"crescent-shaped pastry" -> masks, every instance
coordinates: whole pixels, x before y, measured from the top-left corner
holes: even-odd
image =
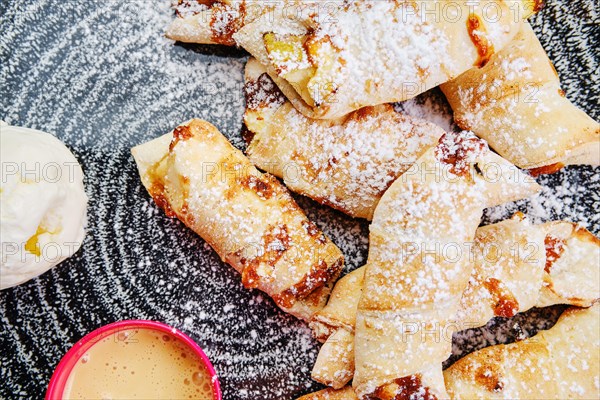
[[[542,225],[534,226],[520,214],[510,219],[497,224],[478,228],[474,244],[475,267],[465,290],[462,295],[459,310],[456,319],[459,330],[483,326],[494,317],[498,316],[508,318],[536,306],[544,283],[543,275],[546,258],[544,241],[545,231]]]
[[[521,168],[534,169],[536,174],[554,172],[566,165],[579,164],[600,165],[600,125],[566,98],[557,73],[530,25],[526,22],[513,42],[494,55],[484,67],[471,69],[456,79],[441,86],[454,112],[456,122],[461,128],[471,130],[489,142],[490,146],[501,155]]]
[[[369,1],[332,2],[337,6],[336,12],[292,15],[265,16],[245,25],[233,36],[236,42],[260,61],[295,107],[308,117],[322,119],[336,119],[363,107],[406,100],[456,77],[476,65],[483,65],[495,51],[499,51],[514,38],[523,23],[540,5],[538,1],[508,1],[486,0],[472,2],[440,0],[420,0],[416,1],[384,0]]]
[[[600,240],[584,228],[569,222],[553,222],[533,226],[520,214],[511,219],[496,224],[478,228],[473,246],[474,268],[467,287],[463,293],[455,324],[458,330],[483,326],[495,316],[510,317],[535,307],[544,307],[556,304],[567,304],[575,306],[588,307],[600,298],[600,269],[598,265],[598,255],[600,251]],[[361,267],[340,279],[336,284],[326,306],[316,314],[310,324],[316,338],[324,343],[313,368],[312,377],[316,380],[334,388],[341,388],[352,379],[354,367],[354,328],[358,303],[362,292],[365,267]]]
[[[492,346],[472,353],[455,363],[443,373],[450,398],[455,399],[586,399],[597,398],[599,393],[600,369],[600,304],[587,309],[570,309],[564,312],[555,326],[549,330],[540,332],[534,337],[513,344]]]
[[[340,251],[304,214],[281,184],[272,175],[260,173],[239,150],[235,149],[213,125],[201,120],[194,119],[179,126],[172,132],[132,149],[143,183],[154,200],[169,216],[178,218],[209,243],[221,258],[241,273],[244,285],[249,288],[258,288],[271,296],[279,307],[292,314],[307,320],[322,307],[328,293],[328,286],[338,277],[343,265],[343,257]]]
[[[532,338],[511,344],[492,346],[469,354],[444,371],[444,379],[450,399],[589,399],[598,397],[600,374],[600,304],[587,309],[570,309],[564,312],[555,326],[547,331],[542,331]],[[349,385],[339,390],[331,388],[303,396],[297,400],[359,400],[353,389]],[[423,395],[414,398],[428,398]]]
[[[583,307],[589,307],[600,298],[600,266],[597,261],[600,250],[600,240],[586,229],[574,223],[559,221],[536,225],[532,225],[519,214],[509,220],[496,224],[479,228],[476,235],[474,256],[476,261],[476,266],[466,289],[463,293],[457,319],[457,323],[461,329],[483,326],[494,317],[510,317],[535,307],[544,307],[559,304]]]
[[[289,189],[344,212],[351,216],[371,219],[379,199],[396,178],[408,170],[413,163],[444,134],[443,130],[434,124],[400,114],[389,104],[363,108],[335,121],[315,120],[306,117],[295,109],[274,84],[264,68],[256,59],[251,58],[246,65],[246,110],[244,121],[251,138],[246,152],[249,159],[258,167],[282,179]]]
[[[543,307],[558,304],[569,304],[581,307],[588,307],[600,297],[600,239],[581,226],[567,222],[550,222],[543,225],[546,232],[545,242],[546,256],[544,271],[544,281],[537,307]]]
[[[489,196],[490,191],[499,200],[498,193],[508,192],[507,185],[485,179],[482,173],[492,165],[503,170],[510,170],[511,164],[492,153],[484,142],[464,132],[460,134],[446,134],[435,148],[430,149],[416,162],[413,170],[402,175],[386,192],[377,206],[370,229],[370,244],[363,292],[358,305],[355,333],[355,371],[353,386],[359,398],[393,399],[397,396],[419,395],[440,398],[446,397],[441,368],[442,363],[451,354],[451,340],[440,340],[442,334],[450,337],[457,327],[454,323],[459,308],[461,296],[466,287],[474,265],[468,246],[474,239],[484,208],[490,203]]]

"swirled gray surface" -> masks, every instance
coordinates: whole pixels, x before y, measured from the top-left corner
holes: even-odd
[[[26,284],[0,293],[0,398],[42,398],[53,369],[67,349],[88,332],[110,322],[132,318],[160,320],[187,332],[206,350],[220,376],[225,399],[289,399],[320,388],[309,376],[319,348],[306,325],[282,313],[260,292],[244,290],[236,273],[219,259],[199,237],[158,210],[141,185],[128,148],[163,134],[192,116],[210,120],[241,149],[242,71],[246,55],[240,50],[206,46],[180,46],[162,37],[170,18],[169,1],[125,1],[3,0],[0,4],[0,118],[12,124],[46,130],[63,140],[80,160],[86,175],[86,190],[90,198],[87,236],[80,252],[57,268]],[[551,0],[544,11],[534,18],[534,26],[562,77],[567,96],[598,120],[600,109],[599,58],[596,46],[600,35],[595,0],[573,2]],[[486,223],[503,219],[519,208],[537,220],[563,218],[579,222],[599,234],[600,180],[598,169],[575,167],[539,180],[547,189],[535,199],[486,211]],[[456,334],[453,359],[484,345],[526,336],[551,325],[562,309],[535,310],[511,320],[494,320],[485,328]],[[354,220],[304,198],[297,199],[306,212],[343,250],[349,271],[365,263],[368,230],[365,221]],[[436,91],[398,106],[415,115],[424,115],[437,122],[449,124],[447,107]]]

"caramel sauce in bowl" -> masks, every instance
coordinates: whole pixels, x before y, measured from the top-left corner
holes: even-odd
[[[139,320],[131,320],[113,323],[91,332],[73,346],[60,361],[51,379],[46,395],[46,400],[63,399],[181,399],[222,400],[220,387],[214,368],[202,350],[191,338],[174,328],[158,322]]]

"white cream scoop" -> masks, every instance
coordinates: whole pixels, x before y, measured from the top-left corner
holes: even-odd
[[[0,290],[21,284],[47,271],[75,253],[82,244],[85,234],[87,199],[83,184],[83,172],[75,157],[62,142],[50,134],[37,130],[12,126],[0,120],[0,155],[1,171],[0,194]]]

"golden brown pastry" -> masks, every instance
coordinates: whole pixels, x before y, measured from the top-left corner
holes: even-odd
[[[201,120],[195,119],[178,126],[173,132],[131,149],[144,185],[157,204],[170,216],[178,218],[207,241],[222,259],[241,273],[244,285],[249,288],[258,288],[271,296],[279,307],[292,314],[307,320],[322,307],[328,293],[328,287],[337,277],[343,266],[343,257],[340,251],[304,214],[281,184],[272,175],[260,173],[239,150],[235,149],[213,125]]]
[[[600,125],[566,98],[560,86],[560,81],[556,71],[529,24],[525,24],[513,42],[494,55],[484,67],[471,69],[456,79],[441,86],[455,114],[455,121],[461,128],[474,131],[477,135],[487,140],[492,148],[505,158],[522,168],[535,169],[534,173],[549,173],[554,172],[566,165],[579,164],[600,165]]]
[[[440,340],[440,334],[450,335],[456,329],[455,320],[460,304],[461,296],[467,285],[474,265],[468,246],[474,239],[484,209],[490,202],[490,192],[498,203],[502,203],[502,194],[509,195],[510,184],[499,180],[490,181],[481,173],[493,165],[508,174],[512,166],[489,150],[485,142],[465,132],[459,134],[446,134],[437,146],[427,151],[415,164],[414,168],[400,177],[386,192],[377,206],[370,229],[370,244],[363,292],[358,305],[355,333],[355,371],[353,386],[359,398],[393,399],[397,396],[414,395],[446,397],[441,368],[442,363],[451,354],[451,340]],[[530,195],[539,188],[532,182]]]
[[[295,109],[274,84],[262,65],[255,59],[251,58],[246,65],[246,99],[247,107],[244,120],[251,139],[247,151],[247,157],[258,167],[282,179],[289,189],[356,217],[371,219],[379,199],[396,178],[408,170],[413,163],[444,134],[443,130],[434,124],[400,114],[389,104],[363,108],[335,121],[315,120],[306,117]]]
[[[543,331],[531,338],[511,344],[488,347],[470,354],[458,361],[443,373],[450,398],[463,399],[587,399],[598,398],[600,391],[600,306],[596,305],[587,309],[570,309],[565,311],[555,326],[547,331]]]
[[[570,309],[565,312],[554,327],[531,338],[517,343],[489,347],[475,352],[458,361],[444,372],[445,382],[450,399],[569,399],[576,398],[587,399],[596,398],[599,392],[600,368],[600,353],[599,342],[600,323],[599,304],[589,309]],[[304,396],[298,400],[359,400],[350,385],[340,390],[327,389]]]
[[[600,240],[584,228],[573,223],[560,221],[531,226],[522,216],[518,215],[509,220],[478,229],[475,245],[476,267],[467,288],[463,294],[457,320],[462,329],[484,325],[493,317],[499,316],[508,318],[534,307],[544,307],[559,304],[568,304],[574,306],[589,307],[600,298],[600,269],[598,263],[598,257],[600,253]]]
[[[269,73],[295,107],[308,117],[322,119],[336,119],[363,107],[406,100],[456,77],[474,66],[484,64],[495,51],[499,51],[512,40],[527,17],[538,9],[540,1],[507,1],[485,0],[474,2],[454,2],[446,0],[421,0],[415,1],[383,0],[368,1],[333,2],[335,9],[311,14],[265,16],[245,25],[233,36],[234,40],[266,66]],[[494,17],[490,18],[485,13],[494,8]]]
[[[326,306],[314,315],[313,319],[309,324],[313,331],[315,338],[322,342],[326,340],[341,327],[353,332],[356,320],[356,312],[363,289],[366,266],[363,266],[349,273],[337,281],[332,291]]]
[[[463,293],[456,321],[460,330],[482,326],[495,316],[510,317],[527,310],[537,305],[544,282],[543,276],[546,257],[544,244],[545,230],[542,225],[534,226],[520,214],[510,219],[497,224],[478,228],[473,248],[475,266],[467,287]]]
[[[313,330],[314,336],[323,343],[312,371],[311,375],[314,380],[337,389],[342,388],[353,378],[355,368],[354,357],[354,336],[357,308],[363,290],[365,267],[361,267],[338,280],[325,307],[314,315],[313,319],[309,325]]]
[[[567,222],[551,222],[544,225],[546,230],[545,245],[547,256],[544,269],[544,283],[538,303],[538,307],[548,306],[556,304],[569,304],[588,308],[594,300],[600,298],[600,270],[599,266],[600,248],[600,239],[581,226]],[[567,299],[570,301],[565,303],[563,299]]]
[[[236,45],[233,35],[245,25],[250,23],[266,14],[270,19],[275,15],[283,16],[294,15],[298,17],[307,16],[316,12],[324,13],[329,10],[333,13],[338,7],[340,3],[330,2],[326,4],[320,4],[316,1],[298,0],[283,0],[273,1],[251,0],[172,0],[172,7],[175,11],[176,17],[167,29],[166,36],[171,39],[182,42],[204,44],[216,44],[230,46]]]
[[[268,3],[253,2],[244,0],[235,1],[227,0],[174,0],[173,5],[177,16],[167,29],[166,36],[171,39],[183,42],[205,44],[218,44],[230,46],[234,46],[235,42],[232,36],[245,24],[254,20],[264,13],[271,12],[277,3],[282,5],[283,1]]]
[[[467,287],[463,293],[455,324],[458,330],[484,326],[493,316],[510,317],[533,308],[561,304],[589,307],[600,298],[600,269],[598,265],[600,242],[593,234],[581,227],[569,222],[552,222],[534,226],[520,214],[511,219],[497,224],[478,228],[473,246],[474,268]],[[343,277],[336,283],[326,307],[314,315],[311,326],[317,339],[324,342],[312,372],[313,379],[336,388],[341,388],[352,379],[354,366],[353,334],[357,306],[362,292],[365,266]]]

